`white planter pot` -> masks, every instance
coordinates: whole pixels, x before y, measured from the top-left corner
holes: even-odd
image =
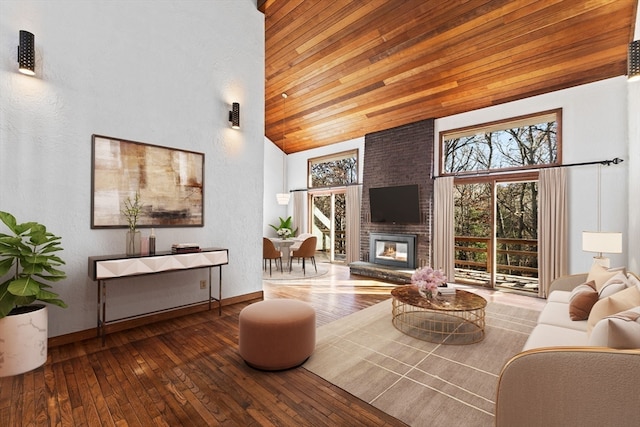
[[[46,361],[47,357],[48,321],[48,315],[47,306],[37,304],[38,310],[20,314],[13,314],[0,319],[0,377],[4,377],[21,374],[42,366]]]

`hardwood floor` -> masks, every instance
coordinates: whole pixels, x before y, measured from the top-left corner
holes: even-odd
[[[279,372],[261,372],[248,367],[239,356],[237,350],[239,313],[248,303],[224,306],[222,317],[218,317],[217,311],[203,312],[107,335],[105,347],[98,338],[50,348],[47,362],[44,366],[26,374],[0,379],[0,426],[53,425],[58,426],[210,426],[214,425],[243,426],[321,426],[326,425],[373,426],[403,426],[403,423],[345,392],[302,368]],[[318,278],[296,281],[264,282],[264,298],[295,298],[309,302],[316,309],[318,327],[389,298],[390,286],[377,281],[349,276],[348,268],[331,265],[328,274]]]

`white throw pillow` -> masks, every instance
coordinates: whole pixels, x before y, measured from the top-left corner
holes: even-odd
[[[620,271],[610,278],[600,287],[599,292],[599,299],[605,298],[615,293],[625,289],[629,286],[629,282],[627,277]]]
[[[634,274],[630,273],[627,274],[627,279],[629,284],[629,288],[630,287],[636,286],[640,291],[640,281]]]
[[[589,315],[587,328],[587,332],[589,335],[597,323],[604,318],[615,314],[635,308],[640,306],[640,289],[636,287],[631,287],[616,293],[606,298],[600,299],[592,308]]]
[[[594,263],[591,268],[588,274],[586,282],[594,280],[596,286],[596,290],[599,291],[604,283],[609,279],[614,276],[619,272],[618,269],[608,269],[601,265]]]
[[[635,308],[603,318],[595,326],[590,334],[589,341],[589,346],[601,346],[619,349],[636,349],[640,348],[640,306]]]

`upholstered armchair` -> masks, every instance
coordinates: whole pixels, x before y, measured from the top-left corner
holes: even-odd
[[[519,354],[506,364],[501,373],[497,390],[495,422],[496,427],[530,426],[550,427],[555,426],[623,426],[640,425],[640,409],[638,391],[640,380],[640,350],[617,350],[600,347],[555,347],[530,350]]]

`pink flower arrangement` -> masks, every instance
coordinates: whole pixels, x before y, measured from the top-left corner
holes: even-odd
[[[422,291],[429,296],[435,296],[438,292],[438,287],[446,282],[446,277],[441,270],[436,270],[430,267],[423,267],[416,270],[412,275],[411,280],[413,284],[417,285],[418,289]]]

